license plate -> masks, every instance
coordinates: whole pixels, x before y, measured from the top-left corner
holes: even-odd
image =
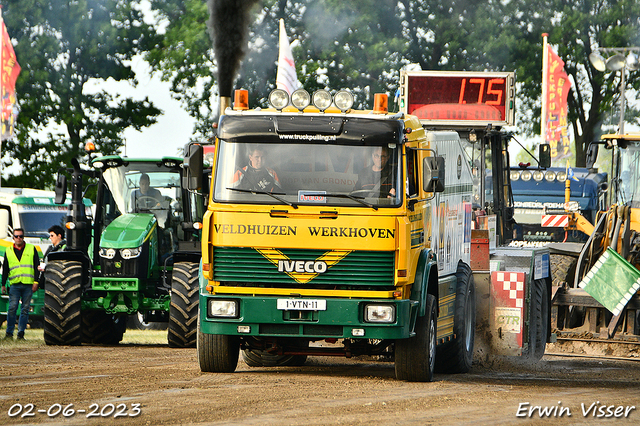
[[[311,311],[326,310],[326,300],[308,299],[277,299],[277,309],[282,310],[300,310]]]

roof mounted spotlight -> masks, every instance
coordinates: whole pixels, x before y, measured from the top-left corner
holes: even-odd
[[[269,95],[269,102],[276,110],[281,111],[289,104],[289,96],[287,92],[282,89],[274,89]]]
[[[313,93],[312,101],[313,105],[317,108],[322,112],[323,112],[332,105],[332,99],[331,95],[328,91],[324,90],[319,90]]]
[[[343,112],[345,112],[352,108],[354,103],[354,99],[353,95],[349,92],[345,90],[338,91],[334,97],[334,102],[337,108],[338,108]]]
[[[306,90],[302,89],[297,89],[292,93],[291,97],[291,101],[292,105],[300,111],[303,111],[310,103],[310,94]]]

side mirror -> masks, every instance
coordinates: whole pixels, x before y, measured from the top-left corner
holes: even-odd
[[[549,168],[551,165],[551,152],[550,145],[548,144],[540,144],[539,147],[539,151],[538,155],[539,161],[539,167],[542,168]]]
[[[423,190],[427,192],[443,192],[445,188],[445,164],[444,157],[437,156],[439,157],[425,157],[423,160]]]
[[[67,191],[67,177],[63,174],[59,173],[56,180],[55,189],[55,204],[62,204],[66,201]]]
[[[596,143],[590,143],[587,150],[586,154],[585,163],[586,168],[592,168],[594,165],[598,155],[599,145]]]
[[[203,160],[203,149],[201,145],[197,144],[190,144],[185,147],[185,155],[183,165],[183,169],[182,186],[190,190],[198,190],[202,188]]]
[[[5,209],[0,209],[0,239],[6,239],[9,235],[9,211]]]

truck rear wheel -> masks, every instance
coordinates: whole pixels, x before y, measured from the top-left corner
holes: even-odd
[[[199,266],[197,263],[189,262],[179,262],[174,264],[172,278],[172,284],[170,308],[170,318],[168,328],[168,343],[170,347],[181,348],[192,347],[196,347],[199,289],[198,272]]]
[[[460,262],[456,271],[457,283],[453,329],[454,339],[438,347],[436,353],[436,371],[451,374],[468,372],[472,366],[474,346],[474,339],[476,324],[476,299],[475,286],[471,269],[468,265]]]
[[[240,341],[237,336],[217,335],[206,334],[201,332],[198,327],[197,334],[197,352],[199,365],[202,372],[208,372],[231,373],[235,371],[239,359]]]
[[[75,261],[49,261],[45,271],[45,294],[44,317],[44,340],[47,345],[80,345],[82,341],[81,301],[82,289],[82,263]]]
[[[436,301],[433,295],[427,294],[427,303],[425,315],[417,318],[415,328],[416,335],[410,338],[396,340],[395,345],[395,371],[397,379],[415,382],[427,382],[432,380],[435,366],[437,321]]]
[[[103,311],[84,311],[82,318],[82,341],[85,343],[111,345],[116,345],[122,341],[126,327],[127,317],[123,315],[117,315],[109,314]]]

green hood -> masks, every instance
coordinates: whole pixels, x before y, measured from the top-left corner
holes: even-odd
[[[125,214],[118,217],[109,224],[103,231],[100,242],[100,247],[117,249],[124,248],[135,248],[141,246],[157,225],[157,220],[153,214],[144,214],[138,213],[136,214]]]

